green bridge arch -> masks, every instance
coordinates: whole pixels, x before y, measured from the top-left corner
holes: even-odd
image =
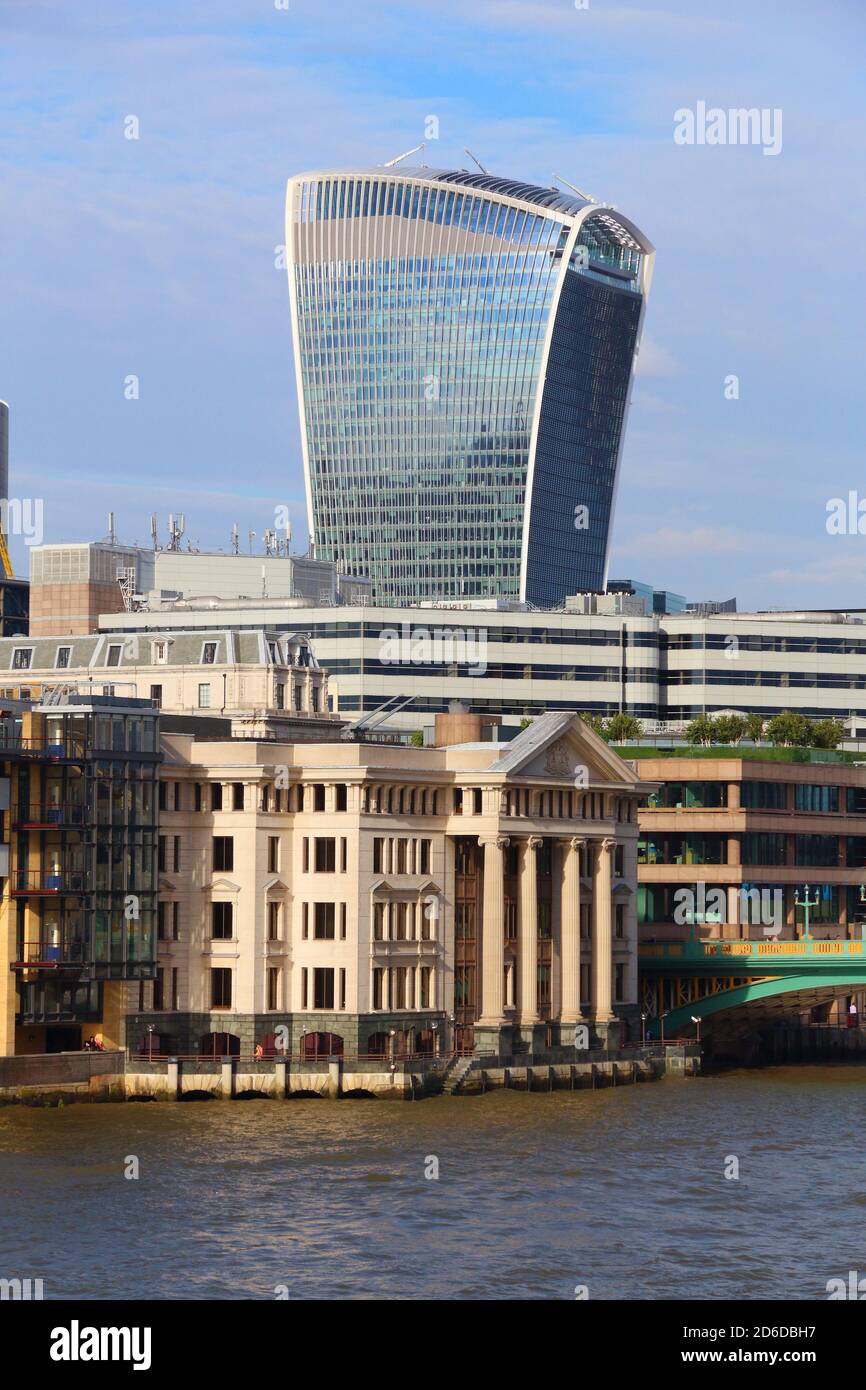
[[[664,1018],[664,1031],[667,1036],[676,1036],[680,1029],[689,1028],[694,1018],[704,1020],[713,1016],[758,1003],[762,1000],[797,992],[823,995],[817,1002],[828,1002],[840,995],[866,989],[866,970],[862,967],[830,974],[826,968],[778,977],[766,978],[710,994],[669,1011]],[[658,1039],[661,1033],[661,1020],[657,1016],[647,1022],[647,1038]]]

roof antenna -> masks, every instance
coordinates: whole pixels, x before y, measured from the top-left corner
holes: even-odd
[[[386,162],[382,167],[386,168],[393,167],[407,158],[412,154],[416,153],[426,148],[426,141]]]
[[[554,174],[553,179],[564,184],[586,201],[595,204],[599,203],[596,198],[584,192],[560,175]]]
[[[484,174],[488,175],[489,172],[468,147],[464,147],[464,151],[473,161]]]

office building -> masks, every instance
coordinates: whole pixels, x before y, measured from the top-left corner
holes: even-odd
[[[624,214],[575,194],[490,175],[422,166],[300,174],[288,181],[286,218],[287,258],[307,498],[316,552],[351,573],[370,575],[377,598],[395,603],[500,596],[551,606],[576,591],[604,589],[615,490],[631,380],[651,274],[654,248]]]
[[[372,711],[396,696],[412,699],[391,721],[402,730],[432,729],[435,715],[457,699],[479,714],[499,715],[511,727],[546,710],[569,709],[609,716],[622,711],[641,720],[647,733],[681,732],[695,715],[732,710],[766,716],[789,708],[817,718],[866,716],[866,614],[860,611],[728,613],[702,618],[687,614],[656,616],[575,611],[531,611],[517,604],[425,607],[345,607],[332,611],[287,604],[227,603],[215,606],[189,604],[180,609],[104,617],[101,628],[116,635],[152,631],[263,628],[269,633],[307,633],[320,664],[329,671],[329,688],[344,718]],[[0,677],[13,667],[15,644],[0,641]]]

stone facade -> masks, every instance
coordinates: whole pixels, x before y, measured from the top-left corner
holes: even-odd
[[[146,1049],[149,1025],[158,1050],[182,1053],[290,1050],[292,1054],[401,1055],[475,1049],[479,1053],[544,1055],[575,1044],[575,1029],[585,1022],[587,1045],[614,1040],[637,1016],[637,807],[646,789],[633,772],[574,713],[545,714],[510,743],[473,743],[421,749],[370,742],[289,743],[163,737],[158,978],[130,996],[126,1039],[133,1050]]]

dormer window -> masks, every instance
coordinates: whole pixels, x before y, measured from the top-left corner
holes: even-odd
[[[217,642],[205,642],[202,649],[201,664],[214,664],[216,659],[217,647]]]
[[[120,658],[122,649],[120,644],[111,644],[108,648],[106,661],[106,665],[110,667],[115,667],[120,665]]]
[[[60,646],[57,650],[55,665],[55,669],[64,669],[69,668],[71,652],[71,647],[67,646]]]
[[[152,645],[153,657],[154,664],[165,664],[167,660],[168,650],[168,643],[164,640],[159,641],[154,641]]]
[[[25,670],[31,668],[33,648],[17,648],[13,650],[12,663],[12,669],[19,670]]]

